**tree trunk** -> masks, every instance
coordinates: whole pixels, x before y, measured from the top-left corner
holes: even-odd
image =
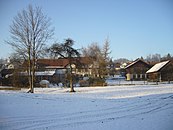
[[[32,69],[32,71],[31,82],[32,80],[31,85],[31,93],[34,93],[34,84],[35,72],[34,66],[35,62],[34,64],[34,58],[33,60]]]
[[[71,59],[70,60],[70,92],[75,92],[73,84],[73,77],[72,72]]]
[[[28,51],[28,73],[29,87],[29,91],[27,91],[33,93],[32,81],[32,77],[31,72],[32,69],[31,65],[32,67],[31,62],[31,52],[30,54],[31,50],[30,51],[31,48],[29,46]]]
[[[71,74],[70,79],[70,92],[75,92],[73,85],[73,79]]]
[[[36,60],[36,56],[35,43],[35,38],[33,41],[32,55],[32,77],[31,75],[32,79],[31,92],[32,93],[34,93],[35,77],[35,70]]]

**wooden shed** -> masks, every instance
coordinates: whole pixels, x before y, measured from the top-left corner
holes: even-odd
[[[173,62],[169,61],[164,61],[156,64],[150,69],[146,72],[146,73],[148,77],[148,80],[151,81],[157,82],[160,81],[160,82],[163,81],[173,81]]]

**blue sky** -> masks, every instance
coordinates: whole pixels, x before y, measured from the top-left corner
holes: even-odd
[[[53,41],[62,42],[66,38],[72,38],[75,42],[75,48],[79,48],[86,47],[93,42],[97,42],[101,47],[108,36],[110,43],[111,56],[113,59],[122,58],[135,59],[142,56],[145,57],[150,54],[158,53],[162,55],[169,53],[173,54],[173,0],[0,0],[0,58],[4,57],[8,57],[12,51],[10,46],[5,44],[3,40],[7,40],[10,36],[9,29],[9,25],[11,25],[13,18],[18,14],[16,13],[20,11],[25,8],[30,4],[42,7],[43,12],[52,19],[52,26],[55,27],[55,33]],[[53,42],[49,42],[48,45],[49,45]]]

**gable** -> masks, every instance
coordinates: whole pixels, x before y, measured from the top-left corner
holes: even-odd
[[[130,64],[126,67],[124,68],[126,69],[137,68],[135,67],[139,68],[138,67],[150,68],[150,65],[142,60],[140,59],[138,59],[136,60]]]
[[[165,66],[160,69],[161,72],[173,73],[173,62],[168,62]]]

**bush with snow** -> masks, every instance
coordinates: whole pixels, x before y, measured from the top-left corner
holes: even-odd
[[[48,80],[41,80],[39,84],[43,87],[48,87],[50,83],[49,82]]]

